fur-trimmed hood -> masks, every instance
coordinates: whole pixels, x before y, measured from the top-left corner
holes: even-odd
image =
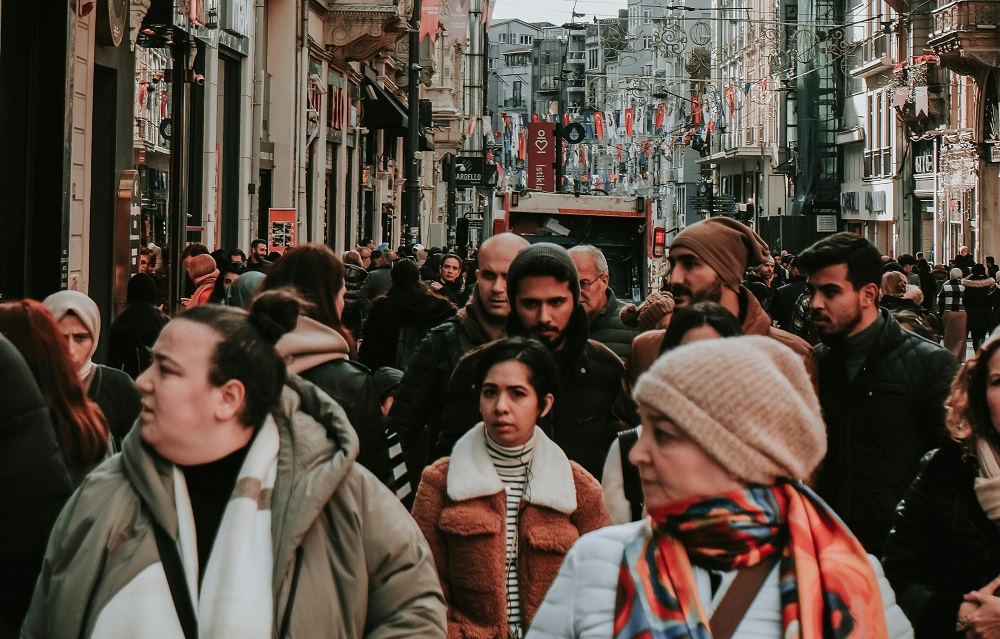
[[[538,506],[544,506],[566,514],[572,514],[577,508],[577,494],[571,466],[564,452],[536,426],[535,443],[528,486],[524,494],[524,500]],[[454,501],[462,501],[496,494],[503,491],[504,487],[486,448],[486,436],[484,423],[480,422],[457,441],[451,456],[447,482],[447,496]]]
[[[962,284],[967,288],[987,288],[996,284],[995,280],[987,276],[980,277],[970,276],[962,280]]]

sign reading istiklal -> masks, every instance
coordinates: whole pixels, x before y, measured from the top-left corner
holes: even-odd
[[[552,192],[555,191],[555,127],[553,123],[533,122],[528,124],[527,131],[527,185],[528,189]]]

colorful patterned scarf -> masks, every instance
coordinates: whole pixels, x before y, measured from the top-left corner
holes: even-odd
[[[887,632],[879,585],[862,546],[835,514],[811,491],[799,483],[783,483],[773,487],[754,486],[708,499],[696,498],[649,510],[654,529],[651,535],[638,537],[626,546],[620,571],[615,612],[614,639],[710,639],[708,617],[699,599],[691,563],[710,569],[729,570],[753,566],[776,552],[782,553],[779,561],[783,637],[807,639],[886,638]]]

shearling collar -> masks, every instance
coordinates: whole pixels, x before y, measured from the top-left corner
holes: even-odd
[[[285,360],[288,371],[297,374],[329,361],[348,358],[349,349],[346,340],[335,330],[317,321],[300,315],[295,330],[284,335],[276,345],[276,349]]]
[[[970,277],[962,280],[962,284],[967,288],[987,288],[996,284],[996,281],[991,278],[985,276],[981,278],[976,278]]]
[[[504,490],[503,484],[495,469],[486,447],[484,423],[480,422],[456,442],[450,459],[447,478],[447,496],[455,502],[496,494]],[[540,428],[536,427],[534,451],[528,488],[523,498],[534,505],[547,507],[566,514],[572,514],[577,508],[575,484],[569,460],[559,446],[550,440]]]

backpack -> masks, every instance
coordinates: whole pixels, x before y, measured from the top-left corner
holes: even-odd
[[[638,440],[639,435],[638,426],[618,433],[625,496],[630,505],[632,521],[637,521],[641,519],[644,502],[639,471],[637,467],[629,461],[629,453]]]

